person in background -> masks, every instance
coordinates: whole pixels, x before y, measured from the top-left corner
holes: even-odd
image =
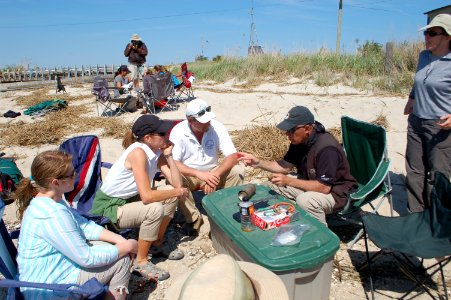
[[[407,144],[406,153],[406,183],[409,209],[412,213],[421,211],[430,206],[430,194],[433,185],[435,172],[439,171],[449,178],[451,174],[451,51],[451,14],[439,14],[426,26],[420,29],[424,31],[426,49],[420,53],[413,85],[403,113],[408,116]]]
[[[148,50],[145,43],[143,42],[138,34],[133,34],[131,37],[131,41],[127,45],[124,51],[125,57],[128,57],[129,67],[131,74],[132,79],[134,83],[134,88],[135,90],[139,89],[139,75],[143,76],[145,67],[146,59],[147,54],[148,56]]]
[[[265,184],[273,190],[296,203],[303,209],[327,226],[326,215],[338,211],[345,206],[349,194],[356,190],[358,186],[356,181],[351,174],[349,164],[342,147],[334,137],[326,131],[323,125],[315,120],[309,109],[303,106],[294,106],[288,113],[284,120],[276,127],[285,132],[290,142],[289,148],[283,159],[276,161],[266,161],[258,158],[251,154],[239,152],[239,161],[243,161],[247,165],[260,168],[273,173],[270,178]],[[296,174],[290,174],[294,167],[298,170]]]
[[[114,89],[114,97],[117,98],[121,95],[125,94],[124,86],[126,87],[127,84],[129,84],[129,77],[127,76],[130,72],[126,65],[121,65],[116,72],[114,78],[114,86],[118,89]]]
[[[174,145],[173,154],[177,165],[184,178],[184,184],[187,185],[190,191],[202,190],[206,195],[222,188],[234,186],[242,184],[244,179],[244,166],[237,161],[236,149],[225,126],[221,123],[215,120],[215,114],[211,111],[211,107],[203,100],[198,98],[188,103],[186,110],[186,115],[187,119],[174,126],[170,135],[170,139]],[[182,230],[186,234],[194,236],[198,234],[203,221],[202,216],[196,207],[192,193],[190,193],[187,200],[178,204],[186,220]],[[219,151],[223,153],[224,158],[220,163],[218,160]]]
[[[67,153],[55,150],[42,152],[36,156],[32,163],[31,170],[31,177],[22,179],[15,193],[18,205],[18,217],[22,221],[19,239],[17,262],[19,269],[19,280],[24,281],[54,284],[82,284],[94,277],[104,284],[109,284],[109,298],[125,299],[130,276],[129,270],[131,263],[130,256],[134,256],[138,250],[137,240],[128,240],[84,218],[74,210],[70,209],[62,198],[64,193],[72,191],[74,184],[75,172],[72,162],[72,157]],[[39,289],[21,288],[22,293],[25,299],[52,299],[51,291]],[[92,245],[86,240],[95,241]]]
[[[157,267],[148,260],[149,249],[153,257],[160,256],[174,260],[178,260],[184,258],[184,253],[177,249],[171,251],[163,241],[166,229],[174,214],[179,199],[183,202],[188,194],[188,190],[182,186],[182,179],[172,155],[173,145],[166,136],[167,132],[174,126],[172,121],[162,120],[154,115],[143,115],[138,118],[133,125],[131,130],[124,136],[123,147],[126,149],[109,171],[101,187],[97,192],[92,206],[91,213],[108,217],[119,228],[139,228],[138,250],[135,262],[134,269],[144,277],[164,280],[169,277],[169,273]],[[161,186],[156,189],[152,189],[152,182],[158,168],[161,170],[171,185]]]

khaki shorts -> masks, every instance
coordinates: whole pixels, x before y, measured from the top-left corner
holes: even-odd
[[[131,73],[130,76],[132,81],[139,79],[139,75],[143,76],[144,74],[145,64],[140,65],[130,64],[128,67]]]

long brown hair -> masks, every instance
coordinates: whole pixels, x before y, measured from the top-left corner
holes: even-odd
[[[25,211],[31,201],[41,189],[46,190],[53,179],[63,178],[71,168],[72,164],[72,158],[70,154],[57,150],[48,150],[50,151],[45,151],[37,155],[33,161],[31,167],[31,178],[25,178],[21,180],[14,194],[18,207],[17,216],[21,221]]]

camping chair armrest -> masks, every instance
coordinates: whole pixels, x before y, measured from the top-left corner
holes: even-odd
[[[101,162],[101,167],[108,169],[111,169],[112,165],[112,163],[106,162]]]
[[[386,158],[385,157],[380,163],[372,178],[370,179],[366,185],[360,188],[359,189],[359,190],[355,192],[350,195],[351,201],[355,201],[358,200],[363,199],[366,197],[378,187],[384,180],[388,173],[390,165],[390,159]]]

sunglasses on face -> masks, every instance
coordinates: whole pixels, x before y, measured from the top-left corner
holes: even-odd
[[[203,116],[206,112],[210,112],[211,110],[211,106],[209,106],[205,108],[198,112],[198,113],[191,115],[191,117],[197,118]]]
[[[77,174],[75,168],[73,172],[71,175],[65,176],[58,178],[59,179],[73,179],[75,178]]]
[[[298,129],[306,127],[306,126],[310,124],[306,124],[304,125],[296,126],[285,132],[290,135],[291,135],[295,133]]]
[[[431,37],[434,37],[440,35],[444,35],[444,32],[427,31],[426,31],[423,32],[424,36],[428,36],[427,35]]]
[[[151,134],[151,135],[163,137],[166,136],[166,133],[164,133],[158,132],[160,133],[155,133]]]

